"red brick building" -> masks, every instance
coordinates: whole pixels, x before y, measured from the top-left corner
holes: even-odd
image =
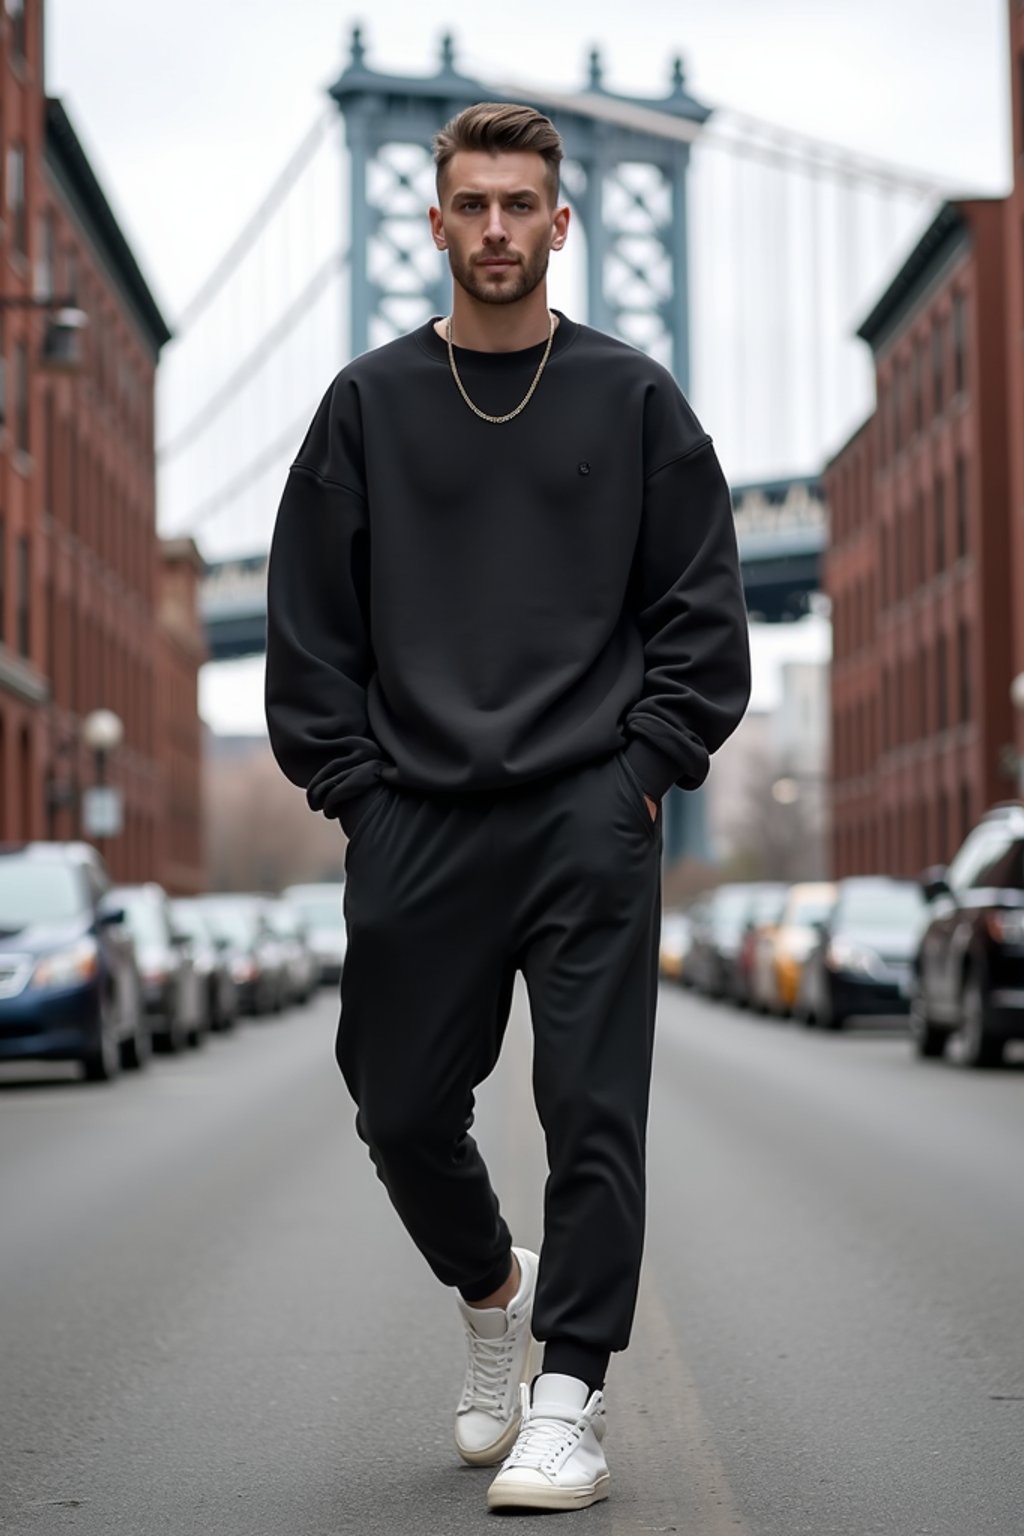
[[[197,682],[199,668],[207,658],[207,646],[199,614],[199,583],[204,567],[196,545],[189,537],[161,543],[161,560],[157,684],[159,701],[157,755],[162,771],[162,812],[159,824],[157,859],[161,882],[167,889],[180,894],[205,888],[205,859],[198,772],[203,755],[201,722],[198,711]]]
[[[858,332],[873,348],[878,408],[825,471],[832,530],[825,584],[833,605],[833,870],[837,876],[878,871],[910,876],[948,857],[985,806],[1013,792],[1006,751],[1012,737],[1009,428],[1007,405],[1006,204],[975,199],[945,204]]]
[[[164,878],[160,859],[175,851],[172,885],[191,889],[202,880],[193,834],[178,844],[185,795],[200,803],[200,765],[194,688],[199,655],[191,640],[192,690],[183,687],[181,642],[172,639],[173,657],[163,657],[159,616],[162,567],[155,511],[154,380],[159,352],[171,336],[59,101],[45,98],[43,63],[43,7],[39,0],[16,0],[0,10],[0,302],[0,464],[0,838],[81,836],[81,792],[93,781],[94,767],[82,738],[82,719],[95,707],[113,708],[125,725],[124,743],[111,758],[107,776],[123,793],[124,829],[104,848],[116,879]],[[53,373],[43,355],[49,315],[39,308],[10,307],[11,299],[68,298],[86,314],[81,366],[75,373]],[[173,784],[174,819],[164,823],[168,783]],[[163,747],[176,740],[173,766],[164,763]],[[176,591],[180,553],[167,564]],[[169,693],[161,686],[173,672],[179,682]],[[166,699],[176,718],[162,719]]]
[[[1024,796],[1024,664],[1024,0],[1009,0],[1013,163],[1014,184],[1007,215],[1007,289],[1009,349],[1009,409],[1011,457],[1012,555],[1014,567],[1015,613],[1014,655],[1016,736],[1019,793]]]

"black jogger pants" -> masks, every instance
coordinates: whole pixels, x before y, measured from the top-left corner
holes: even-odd
[[[534,1335],[546,1343],[545,1367],[599,1382],[609,1353],[627,1346],[635,1307],[644,1234],[645,1144],[658,974],[662,813],[652,820],[636,777],[620,752],[557,776],[491,794],[427,794],[378,784],[357,819],[347,850],[344,906],[348,935],[337,1042],[337,1061],[357,1108],[356,1125],[403,1224],[439,1280],[474,1301],[501,1287],[509,1273],[511,1239],[473,1137],[473,1090],[495,1066],[509,1014],[515,972],[523,971],[535,1035],[533,1086],[548,1156],[543,1242],[533,1321]]]

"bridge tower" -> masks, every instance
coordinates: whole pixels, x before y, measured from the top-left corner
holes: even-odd
[[[687,183],[690,148],[711,112],[687,91],[682,61],[675,59],[669,93],[658,100],[627,97],[606,90],[599,54],[591,53],[586,89],[576,94],[484,84],[458,72],[451,36],[442,39],[438,71],[429,77],[393,76],[369,68],[361,28],[352,31],[349,63],[329,92],[344,117],[349,156],[349,336],[353,356],[450,309],[449,271],[429,240],[424,210],[433,199],[432,135],[455,113],[475,101],[525,101],[549,115],[565,144],[564,186],[586,240],[587,321],[632,343],[668,366],[686,393],[690,384],[689,285]],[[665,858],[709,856],[704,795],[671,790],[664,801]]]

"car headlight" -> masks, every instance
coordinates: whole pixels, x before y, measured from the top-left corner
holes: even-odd
[[[997,943],[1011,945],[1024,945],[1024,910],[1014,910],[1012,911],[994,911],[987,914],[985,920],[989,932]]]
[[[881,964],[879,956],[866,947],[841,938],[833,938],[829,944],[826,953],[827,963],[830,969],[855,974],[874,975],[879,971]]]
[[[86,938],[67,949],[45,956],[38,961],[30,985],[37,988],[55,988],[75,985],[94,979],[99,971],[99,953],[97,943],[92,939]]]

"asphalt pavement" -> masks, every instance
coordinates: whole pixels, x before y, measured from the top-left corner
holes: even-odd
[[[0,1072],[0,1531],[85,1536],[452,1536],[529,1518],[486,1514],[487,1473],[460,1466],[450,1440],[463,1363],[455,1310],[404,1237],[353,1131],[351,1106],[332,1061],[337,995],[328,990],[308,1009],[253,1024],[106,1089],[58,1081],[55,1073]],[[695,1536],[1020,1536],[1024,1529],[1024,1065],[988,1075],[913,1060],[906,1037],[880,1028],[832,1037],[753,1019],[667,986],[662,990],[651,1124],[648,1247],[633,1347],[614,1359],[608,1383],[611,1501],[584,1513],[547,1517],[600,1536],[669,1531]],[[544,1163],[529,1094],[528,1004],[520,983],[506,1056],[480,1096],[478,1131],[518,1241],[537,1244]]]

